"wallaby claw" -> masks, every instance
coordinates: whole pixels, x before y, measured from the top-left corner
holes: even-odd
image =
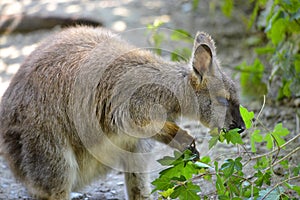
[[[200,158],[200,154],[197,149],[196,146],[195,139],[194,139],[187,149],[189,149],[192,153],[196,155],[196,159],[195,157],[196,160]]]

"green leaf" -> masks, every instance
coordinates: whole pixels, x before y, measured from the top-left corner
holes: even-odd
[[[290,133],[288,129],[284,128],[283,129],[281,122],[274,127],[274,128],[273,132],[267,133],[264,139],[267,143],[267,145],[266,145],[268,149],[272,149],[273,148],[274,138],[280,147],[282,145],[286,142],[285,141],[282,137],[283,137],[289,134]]]
[[[271,39],[272,43],[276,45],[280,42],[284,40],[285,36],[286,27],[288,23],[287,24],[287,19],[283,18],[279,18],[281,19],[276,20],[273,24],[271,29],[267,35]]]
[[[252,13],[249,20],[246,20],[247,24],[248,24],[247,27],[249,30],[253,25],[253,24],[256,20],[258,17],[259,12],[262,7],[265,7],[266,3],[267,3],[266,0],[258,0],[260,1],[256,1],[254,8],[252,9]],[[259,19],[256,21],[258,21],[257,23],[259,26]]]
[[[225,178],[227,178],[231,176],[234,172],[235,170],[239,172],[240,171],[242,170],[243,166],[241,162],[242,158],[240,157],[239,157],[234,160],[233,159],[229,159],[225,160],[224,165],[223,163],[220,169],[224,174]]]
[[[238,197],[234,197],[230,200],[244,200],[242,198]]]
[[[240,80],[242,91],[244,95],[249,97],[254,95],[258,97],[267,93],[267,86],[263,81],[263,76],[265,69],[264,71],[265,68],[262,62],[257,58],[254,61],[251,65],[247,65],[247,63],[245,62],[234,68],[241,71]]]
[[[261,187],[264,183],[268,185],[272,184],[271,183],[271,173],[272,172],[268,171],[264,173],[262,173],[259,169],[258,172],[254,174],[255,178],[256,176],[257,178],[254,183],[257,184],[255,185]]]
[[[240,112],[243,119],[245,123],[247,129],[251,128],[252,124],[252,121],[254,117],[254,113],[253,111],[249,112],[246,108],[241,105],[240,106]]]
[[[219,194],[218,196],[218,200],[231,200],[229,196],[230,195],[224,194]],[[228,192],[227,191],[227,193],[228,193]]]
[[[219,140],[221,142],[222,142],[225,140],[223,139],[222,138],[223,135],[228,145],[231,141],[231,134],[230,134],[227,132],[221,132]]]
[[[300,173],[300,162],[297,167],[294,167],[292,171],[294,176],[298,176]]]
[[[172,164],[176,159],[173,158],[175,157],[166,156],[161,159],[157,160],[160,164],[164,166],[168,166],[172,165]]]
[[[185,30],[181,29],[177,29],[173,31],[171,35],[171,40],[176,41],[185,41],[191,43],[193,42],[193,38],[190,33]]]
[[[285,136],[289,134],[289,130],[287,128],[283,128],[282,123],[278,123],[275,127],[273,133],[273,134],[281,136]]]
[[[259,159],[257,159],[256,164],[252,167],[257,170],[262,169],[260,170],[267,168],[269,166],[270,160],[266,157],[265,156]]]
[[[292,82],[291,79],[290,81],[286,81],[283,86],[283,94],[287,97],[291,97],[291,93],[290,86]]]
[[[199,0],[193,0],[193,2],[192,6],[194,11],[198,8],[199,2]]]
[[[294,62],[295,69],[296,73],[300,73],[300,56],[296,56],[296,58]]]
[[[207,164],[211,162],[211,158],[208,156],[203,156],[202,158],[201,156],[200,162],[206,163]]]
[[[197,167],[202,168],[213,168],[211,166],[207,164],[202,162],[197,161],[194,163]]]
[[[209,141],[209,149],[210,149],[217,144],[218,140],[219,140],[219,136],[213,136]]]
[[[156,29],[162,26],[164,23],[163,21],[157,19],[155,20],[154,21],[152,27],[151,25],[148,27]]]
[[[219,164],[216,160],[214,163],[216,173],[220,172],[219,171]]]
[[[266,146],[268,149],[272,149],[273,147],[273,139],[271,133],[267,133],[264,138],[265,139],[263,140],[267,142]]]
[[[180,177],[175,177],[171,178],[171,180],[180,181],[178,182],[183,182],[187,180],[184,176],[181,175]]]
[[[224,194],[226,190],[225,185],[224,187],[224,182],[220,175],[218,174],[216,174],[217,179],[216,180],[216,187],[218,194]]]
[[[259,192],[259,195],[258,200],[262,199],[262,197],[264,197],[268,192],[269,194],[263,199],[266,200],[279,200],[281,195],[282,193],[283,195],[284,189],[281,187],[279,187],[273,190],[269,193],[270,189],[262,190]]]
[[[225,177],[227,178],[229,177],[233,174],[234,170],[234,166],[235,164],[233,159],[227,159],[226,161],[225,159],[224,165],[223,163],[220,169],[223,171]]]
[[[188,182],[184,185],[181,185],[176,187],[174,190],[174,192],[169,196],[174,199],[175,198],[179,197],[180,200],[200,200],[200,196],[196,194],[201,191],[199,186],[192,184],[194,183]]]
[[[260,131],[261,130],[257,129],[256,130],[255,129],[251,135],[250,142],[251,140],[251,148],[252,152],[256,152],[256,148],[255,143],[259,143],[263,141],[263,137],[260,133]]]
[[[260,188],[254,186],[253,184],[253,186],[249,185],[250,186],[246,186],[245,190],[246,188],[246,190],[244,194],[245,197],[248,197],[248,199],[246,200],[252,200],[250,197],[252,196],[253,198],[253,196],[257,197],[259,193],[259,191],[262,189],[258,189]]]
[[[294,13],[298,11],[300,6],[300,2],[297,0],[282,0],[280,6],[281,6],[287,11],[290,13]]]
[[[170,197],[170,195],[174,192],[174,188],[170,188],[165,191],[159,192],[159,193],[162,197],[166,198]]]
[[[241,162],[242,158],[243,157],[239,157],[237,158],[236,158],[234,162],[234,166],[235,170],[240,171],[242,170],[243,166]]]
[[[161,165],[166,166],[176,165],[177,162],[176,161],[182,162],[180,161],[180,157],[184,156],[182,155],[184,154],[178,151],[174,151],[174,157],[166,156],[161,159],[157,160]]]
[[[298,6],[298,11],[295,13],[291,15],[291,20],[296,20],[300,19],[300,9]]]
[[[274,53],[276,49],[273,47],[267,47],[269,46],[265,47],[255,48],[255,52],[258,54],[270,54],[268,53],[273,54]]]
[[[262,38],[261,36],[253,35],[255,36],[251,36],[247,38],[245,42],[247,45],[248,46],[256,46],[262,43]]]
[[[287,183],[284,184],[290,189],[295,191],[295,193],[296,191],[299,196],[300,194],[300,186],[296,185],[292,185]]]
[[[194,158],[194,154],[189,150],[187,150],[182,153],[178,152],[179,151],[174,151],[174,157],[166,156],[158,161],[163,165],[168,166],[172,166],[168,168],[163,170],[159,173],[160,175],[157,179],[152,182],[152,183],[155,187],[152,193],[158,190],[165,191],[176,186],[177,181],[178,182],[184,182],[189,179],[195,174],[198,174],[199,168],[192,162],[190,161]],[[164,195],[170,194],[168,193],[164,193]]]
[[[167,190],[170,188],[173,188],[175,184],[176,183],[171,182],[171,178],[167,177],[160,177],[156,179],[152,182],[152,185],[156,186],[155,187],[155,189],[151,192],[153,193],[158,190],[166,191]]]
[[[266,28],[265,29],[266,34],[267,32],[271,32],[269,31],[271,30],[274,23],[275,22],[279,19],[284,17],[284,12],[283,14],[282,10],[279,10],[275,13],[270,13],[271,17],[268,21],[268,24]]]
[[[221,8],[223,13],[226,17],[230,17],[231,16],[234,5],[233,2],[234,4],[233,0],[226,0],[221,2],[223,2],[223,3]]]
[[[195,167],[191,161],[190,160],[187,164],[183,162],[180,162],[182,163],[176,165],[173,167],[168,168],[160,172],[160,175],[163,177],[173,178],[174,177],[179,177],[183,176],[187,179],[190,179],[195,173],[196,175],[198,171]]]
[[[229,130],[226,134],[226,135],[230,135],[230,141],[227,142],[231,142],[233,144],[241,144],[245,143],[243,142],[241,137],[239,133],[238,134],[239,129],[231,129],[233,130]]]
[[[285,141],[282,137],[286,136],[290,133],[288,129],[287,128],[283,128],[282,125],[282,123],[280,123],[276,125],[272,133],[272,134],[278,143],[279,146],[283,145],[285,142]]]

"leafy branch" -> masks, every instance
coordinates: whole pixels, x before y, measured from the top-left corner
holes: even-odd
[[[195,183],[199,180],[207,181],[215,184],[215,194],[220,199],[241,199],[245,198],[272,199],[284,199],[283,196],[289,198],[287,190],[292,190],[300,195],[300,187],[287,183],[291,181],[299,179],[300,175],[300,165],[294,168],[294,176],[290,176],[279,182],[272,185],[271,180],[273,172],[272,168],[284,161],[288,161],[288,158],[300,150],[299,146],[279,159],[275,158],[272,162],[268,157],[286,147],[300,137],[300,133],[286,142],[282,143],[284,136],[288,135],[287,129],[283,128],[281,124],[277,124],[272,132],[268,133],[267,140],[272,140],[276,148],[264,154],[255,156],[250,155],[251,152],[245,151],[250,156],[247,160],[242,162],[243,158],[238,156],[236,159],[228,158],[220,164],[217,160],[211,162],[211,158],[206,156],[198,159],[191,151],[187,150],[182,153],[175,151],[173,157],[167,156],[157,161],[168,168],[160,172],[160,176],[151,183],[155,186],[154,192],[159,191],[160,198],[164,198],[186,200],[199,200],[201,194],[204,199],[209,197],[205,194],[201,193],[201,187]],[[236,136],[231,136],[228,134],[235,134],[235,130],[226,132],[222,131],[217,135],[214,130],[210,144],[211,148],[216,145],[216,137],[218,142],[225,142],[245,146],[239,143]],[[241,106],[240,111],[249,131],[253,124],[254,114]],[[243,171],[246,165],[256,160],[256,164],[253,167],[255,173],[245,175]],[[269,136],[273,134],[274,137]]]

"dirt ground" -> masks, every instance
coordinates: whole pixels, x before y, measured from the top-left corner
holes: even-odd
[[[200,1],[199,8],[193,13],[191,1],[163,0],[103,0],[99,1],[87,0],[42,0],[38,1],[32,0],[1,0],[0,5],[0,15],[19,14],[24,13],[27,15],[44,16],[83,17],[88,18],[102,22],[104,26],[117,32],[125,39],[139,47],[150,47],[147,35],[147,25],[152,23],[156,18],[166,23],[164,27],[170,29],[184,29],[195,35],[197,30],[209,32],[215,40],[217,47],[219,57],[226,71],[232,74],[232,68],[244,60],[253,60],[254,54],[245,46],[245,28],[238,10],[234,13],[233,17],[229,19],[224,17],[221,13],[219,7],[214,11],[210,10],[208,1],[204,0]],[[25,57],[30,54],[42,39],[60,30],[60,26],[45,30],[37,30],[26,33],[18,33],[4,34],[0,35],[0,98],[7,87],[12,76],[18,69]],[[109,199],[124,200],[124,185],[123,174],[114,170],[112,173],[98,181],[78,192],[82,194],[81,199]],[[14,179],[4,159],[0,156],[0,199],[30,199],[24,187]],[[262,116],[269,120],[267,123],[271,125],[275,123],[281,122],[294,133],[299,133],[299,120],[294,108],[273,105],[275,106],[267,106]],[[237,154],[237,147],[230,148],[224,145],[219,145],[213,150],[209,152],[207,143],[208,139],[207,130],[196,123],[192,123],[186,122],[183,126],[190,130],[192,134],[196,135],[198,142],[197,146],[202,155],[209,155],[213,157],[224,155],[230,151]],[[244,97],[241,102],[252,110],[258,111],[262,103],[250,102]],[[165,147],[161,150],[161,157],[172,152],[172,150]],[[164,46],[165,50],[170,50],[180,44],[174,44]],[[154,170],[151,177],[157,177],[158,170]],[[245,142],[249,141],[249,137],[245,136]],[[208,192],[211,189],[207,187]]]

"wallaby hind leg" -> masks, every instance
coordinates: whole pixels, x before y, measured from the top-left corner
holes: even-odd
[[[128,200],[148,200],[152,199],[150,196],[151,190],[150,192],[149,174],[143,173],[132,173],[126,172],[125,175],[126,189]]]
[[[38,199],[57,200],[70,200],[70,194],[74,183],[76,179],[76,160],[73,151],[64,144],[59,143],[51,138],[52,134],[48,133],[41,134],[35,134],[40,136],[38,140],[34,140],[33,138],[23,138],[23,145],[22,149],[24,154],[22,165],[26,175],[25,180],[25,184],[32,195]],[[43,136],[48,137],[43,139]],[[25,140],[30,140],[30,142]]]
[[[26,177],[26,184],[30,194],[39,200],[71,200],[70,195],[72,187],[72,178],[68,177],[70,173],[69,172],[69,167],[66,165],[57,167],[54,163],[49,163],[43,167],[38,167],[34,170],[39,171],[36,173],[32,172],[27,175],[32,177]],[[57,161],[60,162],[62,161]]]

